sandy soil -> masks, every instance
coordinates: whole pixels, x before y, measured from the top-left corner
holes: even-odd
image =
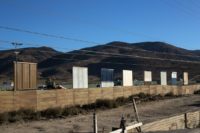
[[[73,131],[77,133],[87,133],[92,132],[92,112],[90,113],[85,115],[81,115],[60,119],[45,120],[28,122],[24,123],[25,122],[19,122],[7,125],[1,125],[0,128],[0,133],[56,133],[69,133]],[[200,110],[200,96],[195,95],[193,96],[184,97],[173,99],[163,100],[159,101],[149,102],[138,104],[138,109],[140,117],[140,118],[144,124],[145,123],[156,120],[168,117],[189,111],[198,110]],[[105,131],[106,132],[110,131],[112,127],[119,127],[120,119],[122,115],[124,115],[128,123],[134,118],[132,105],[131,103],[115,109],[107,110],[101,110],[97,111],[98,119],[98,123],[99,131],[102,131],[103,127]],[[194,132],[190,132],[192,133],[196,133],[194,129]]]

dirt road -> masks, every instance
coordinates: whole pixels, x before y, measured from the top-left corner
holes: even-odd
[[[63,119],[58,119],[35,121],[25,123],[23,122],[19,122],[7,125],[1,125],[0,128],[0,132],[3,133],[58,133],[69,133],[73,131],[77,133],[90,132],[92,131],[92,111],[91,113],[83,115],[81,115],[70,117]],[[142,120],[144,124],[145,123],[156,120],[172,116],[176,114],[183,113],[187,111],[198,110],[196,109],[200,110],[200,96],[194,95],[195,96],[184,97],[173,99],[164,100],[151,102],[142,103],[138,105],[138,109],[141,121]],[[127,120],[127,122],[130,122],[133,117],[133,112],[132,105],[131,103],[115,109],[107,110],[103,110],[97,111],[98,119],[98,126],[100,131],[104,128],[106,132],[110,131],[112,127],[119,127],[120,119],[123,114]]]

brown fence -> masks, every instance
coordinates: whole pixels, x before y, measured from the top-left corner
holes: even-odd
[[[141,86],[125,87],[103,88],[78,89],[72,89],[44,90],[37,90],[15,91],[0,91],[0,112],[5,112],[10,111],[17,110],[21,108],[39,110],[43,110],[48,108],[59,107],[78,105],[82,105],[92,103],[96,101],[98,99],[115,99],[119,97],[128,97],[132,95],[138,94],[141,92],[148,94],[152,94],[155,95],[159,94],[163,95],[171,92],[175,95],[182,95],[193,94],[195,90],[200,90],[200,85],[180,86],[160,86],[154,85],[156,86]]]
[[[164,119],[160,120],[145,124],[142,126],[142,130],[143,132],[147,132],[164,131],[168,131],[181,129],[190,128],[195,128],[199,127],[200,123],[200,111],[196,111],[194,112],[190,112],[183,114],[179,115]]]
[[[14,89],[17,90],[33,89],[37,88],[37,65],[36,63],[20,62],[14,62]]]

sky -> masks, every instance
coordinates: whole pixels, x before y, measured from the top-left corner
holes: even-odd
[[[98,44],[104,44],[113,41],[122,41],[132,43],[150,41],[161,41],[169,43],[182,48],[193,50],[200,49],[200,0],[0,0],[0,27],[6,27],[53,35],[65,37],[65,39],[44,36],[36,34],[33,34],[0,28],[0,50],[13,48],[10,42],[22,42],[24,47],[48,46],[60,51],[66,51],[94,46]],[[66,38],[74,38],[76,41],[68,39]],[[83,40],[88,42],[78,41]]]

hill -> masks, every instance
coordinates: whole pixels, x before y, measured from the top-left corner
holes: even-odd
[[[85,66],[89,68],[89,82],[99,82],[100,72],[101,68],[111,68],[115,69],[115,78],[121,78],[122,73],[120,72],[124,69],[130,69],[134,71],[134,78],[139,80],[143,80],[143,70],[149,70],[153,71],[153,80],[159,80],[159,71],[166,71],[170,73],[173,71],[177,71],[180,75],[179,76],[180,78],[182,72],[188,71],[190,75],[190,78],[197,77],[200,75],[200,57],[198,49],[195,51],[179,48],[169,44],[161,42],[146,42],[136,43],[114,42],[110,43],[96,46],[68,52],[66,53],[62,53],[46,47],[21,49],[19,60],[24,61],[28,61],[37,62],[40,74],[39,75],[40,78],[52,77],[58,80],[66,81],[67,82],[71,82],[72,74],[72,66]],[[0,74],[5,77],[9,77],[12,73],[11,68],[12,61],[8,64],[9,60],[14,60],[13,51],[0,51],[0,61],[6,64],[1,63],[0,67],[5,69],[0,69]],[[170,74],[168,73],[168,78],[170,78]]]
[[[19,49],[20,53],[18,57],[19,61],[21,61],[39,63],[55,55],[61,53],[51,48],[45,47],[40,47],[38,48],[25,48]],[[13,73],[13,61],[17,60],[16,59],[14,52],[16,50],[3,50],[5,51],[0,51],[0,70],[0,77],[3,78],[12,79]]]

